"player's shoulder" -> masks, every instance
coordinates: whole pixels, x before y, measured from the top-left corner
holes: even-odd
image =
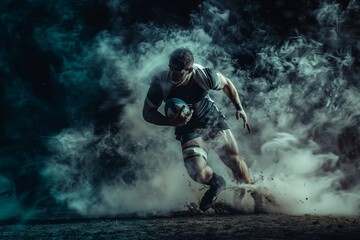
[[[194,78],[197,83],[205,90],[214,89],[219,89],[220,83],[219,74],[211,69],[207,67],[205,67],[199,64],[195,64],[193,65],[194,71]]]
[[[211,69],[202,65],[195,63],[194,62],[193,67],[195,75],[201,78],[207,77],[211,77],[215,72]]]
[[[204,72],[206,68],[205,66],[195,63],[193,65],[193,69],[195,73],[197,73]]]
[[[210,79],[213,81],[217,81],[218,76],[217,72],[213,71],[211,68],[205,67],[199,64],[195,64],[193,65],[195,78],[198,80],[205,80]]]
[[[205,67],[202,65],[195,63],[193,65],[194,78],[197,80],[202,80],[207,77],[206,71],[206,67]]]

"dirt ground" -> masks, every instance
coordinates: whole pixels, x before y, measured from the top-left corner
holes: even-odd
[[[45,219],[32,220],[24,224],[20,224],[15,222],[2,222],[0,228],[0,239],[109,239],[222,239],[307,239],[348,239],[360,240],[360,216],[354,217],[316,216],[302,215],[304,216],[293,216],[274,214],[236,215],[197,215],[185,213],[178,213],[165,217],[156,217],[142,218],[138,217],[94,218]]]

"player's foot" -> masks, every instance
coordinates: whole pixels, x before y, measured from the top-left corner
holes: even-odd
[[[213,202],[218,194],[216,191],[210,188],[210,189],[206,191],[201,200],[199,205],[199,209],[203,211],[205,211],[209,209],[212,206]]]
[[[200,202],[199,207],[200,210],[204,212],[209,209],[212,205],[218,194],[225,188],[226,184],[225,180],[220,176],[214,173],[210,183],[210,189],[206,191]]]

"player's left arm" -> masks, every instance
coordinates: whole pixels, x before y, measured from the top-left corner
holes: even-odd
[[[223,90],[223,91],[231,101],[235,107],[236,111],[236,117],[239,121],[239,119],[243,119],[244,124],[244,128],[248,128],[247,129],[250,134],[251,130],[250,125],[249,125],[247,116],[242,106],[240,98],[238,93],[234,85],[231,81],[231,80],[227,78],[220,73],[219,72],[217,73],[219,80],[219,84],[218,88]]]

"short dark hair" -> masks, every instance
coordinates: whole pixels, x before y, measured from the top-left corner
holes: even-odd
[[[185,48],[178,48],[171,53],[169,62],[169,66],[172,70],[176,70],[177,71],[186,69],[192,66],[194,62],[194,58],[192,53],[189,49]]]

